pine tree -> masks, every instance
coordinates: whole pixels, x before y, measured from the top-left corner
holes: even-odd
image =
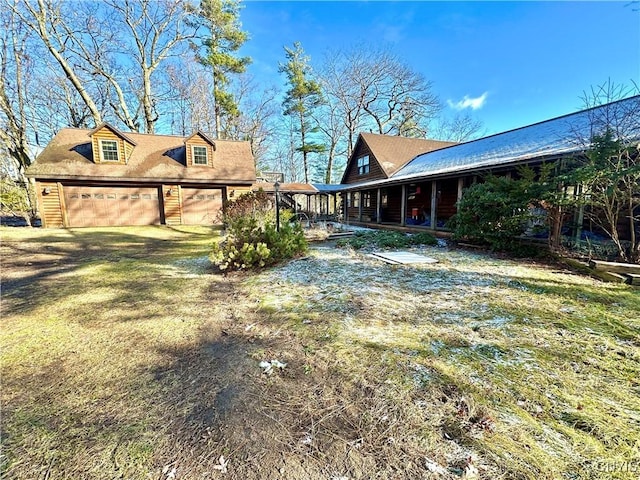
[[[292,48],[285,47],[287,62],[280,65],[279,71],[286,74],[289,88],[283,103],[284,115],[295,117],[297,125],[296,129],[299,136],[300,143],[296,150],[302,153],[304,170],[305,182],[309,184],[309,153],[321,153],[325,151],[325,145],[315,142],[309,137],[319,130],[312,120],[313,110],[323,104],[323,98],[320,84],[312,78],[312,70],[309,64],[310,58],[305,55],[300,42],[295,42]]]
[[[216,138],[221,138],[225,131],[222,121],[223,117],[237,117],[239,113],[238,105],[234,97],[227,88],[230,82],[230,75],[243,73],[251,62],[251,57],[239,57],[234,55],[246,41],[248,37],[247,32],[243,31],[239,19],[240,5],[238,0],[201,0],[198,15],[198,23],[206,28],[209,33],[208,37],[203,39],[201,47],[204,52],[197,56],[199,62],[203,65],[212,69],[212,76],[216,132]]]

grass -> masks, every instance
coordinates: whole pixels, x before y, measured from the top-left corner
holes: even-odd
[[[78,230],[1,229],[3,283],[1,349],[2,474],[15,479],[50,478],[249,478],[326,479],[337,478],[636,479],[640,465],[640,290],[625,285],[601,283],[554,265],[508,260],[438,247],[416,248],[440,263],[421,266],[390,266],[352,251],[324,247],[312,249],[309,256],[253,275],[214,275],[207,269],[206,254],[218,233],[208,228],[82,229]],[[262,361],[280,360],[288,366],[267,376],[258,365]],[[221,455],[230,463],[223,474]]]

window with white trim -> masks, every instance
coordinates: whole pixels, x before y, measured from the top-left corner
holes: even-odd
[[[100,151],[101,161],[106,162],[119,162],[118,142],[114,140],[99,139],[100,147]]]
[[[369,155],[365,155],[363,156],[358,158],[357,161],[358,175],[363,175],[369,173],[370,169],[369,159]]]
[[[207,148],[204,146],[197,146],[192,146],[193,165],[207,165],[208,161],[207,160]]]
[[[360,204],[360,192],[354,192],[353,203],[353,207],[355,208],[359,208]]]

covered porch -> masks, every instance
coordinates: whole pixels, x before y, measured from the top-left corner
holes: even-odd
[[[456,203],[462,196],[463,189],[472,184],[475,178],[472,174],[458,177],[427,180],[366,188],[353,187],[344,193],[345,199],[344,214],[346,223],[355,223],[373,226],[377,225],[407,227],[412,229],[447,230],[446,223],[456,212]]]

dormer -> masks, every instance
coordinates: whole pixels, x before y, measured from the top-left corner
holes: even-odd
[[[127,163],[136,144],[133,140],[108,123],[104,123],[89,133],[91,139],[94,163],[101,164],[125,164]]]
[[[213,165],[214,152],[216,151],[216,147],[215,142],[206,135],[200,131],[197,131],[185,140],[186,156],[186,166],[189,167],[207,166],[212,167]]]

